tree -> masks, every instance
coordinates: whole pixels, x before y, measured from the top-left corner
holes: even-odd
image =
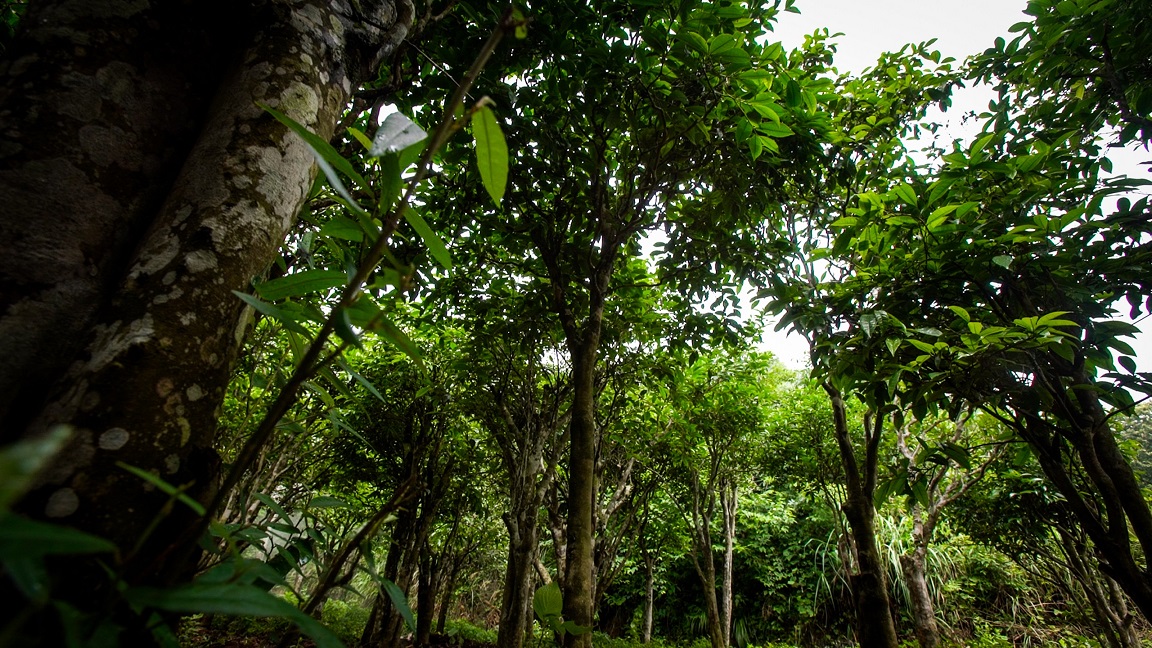
[[[450,193],[430,202],[430,209],[451,218],[480,244],[498,244],[512,250],[508,257],[561,326],[572,374],[573,397],[568,465],[564,618],[591,628],[595,594],[593,548],[597,441],[596,384],[607,305],[626,284],[618,275],[639,252],[640,234],[661,228],[719,252],[730,233],[756,223],[738,204],[772,196],[771,186],[735,181],[756,175],[779,176],[790,163],[804,159],[822,124],[810,78],[799,60],[789,60],[778,45],[764,47],[755,39],[780,8],[717,8],[699,2],[654,5],[641,12],[615,3],[570,6],[537,16],[536,29],[542,34],[533,55],[503,68],[518,84],[481,83],[483,90],[512,115],[506,128],[511,154],[508,191],[499,213],[479,218],[473,207],[483,197],[473,175],[456,178],[443,185]],[[715,283],[690,256],[675,256],[670,264],[694,266],[697,288]],[[701,197],[718,188],[729,194],[723,210]],[[569,637],[568,642],[586,643],[590,636]],[[709,261],[722,262],[724,253],[708,254]],[[787,94],[787,107],[776,103]]]
[[[765,423],[764,407],[781,377],[778,366],[774,373],[770,356],[717,353],[689,365],[676,382],[677,402],[683,408],[667,442],[670,471],[679,476],[670,487],[671,497],[688,526],[692,560],[704,599],[708,632],[713,648],[724,648],[731,645],[733,610],[733,562],[740,488],[747,479],[740,466],[754,465],[758,438],[763,434]],[[718,561],[714,553],[713,529],[718,522],[725,547]]]
[[[61,0],[34,3],[24,21],[22,34],[8,52],[2,109],[8,117],[0,171],[0,231],[11,246],[0,270],[3,312],[0,322],[0,426],[7,441],[39,435],[61,423],[76,431],[21,509],[110,539],[121,551],[123,578],[130,583],[169,583],[186,576],[195,539],[183,538],[191,522],[181,506],[135,549],[168,501],[166,493],[142,488],[139,478],[117,466],[124,462],[179,485],[200,502],[211,498],[220,467],[212,447],[217,412],[250,311],[232,294],[263,274],[309,191],[315,161],[310,147],[255,104],[275,106],[328,140],[350,97],[405,36],[412,18],[411,4],[390,2],[136,3]],[[105,579],[102,573],[72,573],[65,584],[78,601],[89,600]]]
[[[936,648],[942,644],[934,605],[928,585],[927,555],[935,532],[945,508],[959,499],[982,478],[989,465],[998,459],[1003,450],[1003,444],[993,444],[984,452],[975,454],[978,464],[973,464],[973,453],[966,447],[972,445],[975,434],[972,429],[983,427],[968,413],[956,421],[909,421],[895,430],[900,469],[889,484],[904,491],[908,496],[908,506],[912,522],[910,549],[898,558],[908,596],[914,630],[921,648]],[[883,488],[877,497],[882,500],[896,488]],[[964,469],[962,474],[957,474],[953,467]],[[992,419],[985,419],[985,427]],[[913,439],[919,447],[911,445]]]
[[[902,416],[903,405],[898,393],[903,368],[891,358],[880,333],[886,324],[870,306],[871,293],[854,289],[860,265],[857,256],[863,249],[850,239],[828,240],[828,228],[855,221],[852,212],[859,195],[893,186],[914,165],[902,140],[933,101],[947,102],[949,88],[955,79],[947,62],[923,44],[883,55],[876,65],[858,78],[841,78],[839,97],[828,106],[839,133],[826,149],[820,180],[797,188],[795,199],[772,210],[769,218],[775,228],[764,247],[783,256],[775,266],[764,267],[758,277],[770,311],[783,314],[779,327],[791,326],[809,342],[814,374],[828,394],[833,414],[833,428],[844,477],[845,495],[842,507],[852,538],[854,566],[851,582],[856,605],[858,639],[863,646],[896,646],[897,635],[891,616],[885,570],[876,538],[874,496],[878,482],[884,428],[891,415]],[[849,418],[849,401],[855,397],[866,406],[859,435]]]

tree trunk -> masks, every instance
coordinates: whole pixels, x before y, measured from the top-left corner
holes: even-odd
[[[596,317],[589,325],[590,330],[581,343],[573,347],[573,413],[570,425],[570,456],[569,469],[567,535],[567,568],[564,586],[564,618],[590,630],[593,624],[595,587],[594,578],[594,517],[596,490],[595,477],[596,445],[598,432],[595,416],[595,393],[594,376],[599,338],[600,318]],[[565,638],[565,648],[591,648],[591,631],[580,634],[568,633]]]
[[[706,621],[710,644],[714,648],[727,648],[717,596],[716,577],[712,554],[710,550],[698,559],[698,574],[704,594]]]
[[[901,566],[908,592],[913,626],[920,648],[938,648],[941,644],[940,634],[935,618],[934,607],[926,579],[926,552],[920,547],[916,547],[912,553],[900,556]]]
[[[420,561],[418,579],[416,618],[415,645],[426,646],[430,644],[436,596],[434,584],[436,582],[435,573],[436,566],[426,541],[420,549]]]
[[[874,525],[875,510],[873,500],[878,460],[877,450],[882,429],[882,417],[865,422],[866,449],[863,467],[857,462],[847,421],[847,407],[839,391],[830,385],[824,384],[831,400],[836,438],[845,474],[847,496],[842,507],[848,523],[855,550],[857,573],[850,575],[849,579],[854,597],[858,640],[862,648],[897,648],[897,638],[889,601],[885,568],[877,543]]]
[[[537,507],[528,510],[514,511],[506,518],[509,529],[510,537],[497,641],[498,648],[521,648],[532,620],[531,603],[533,596],[534,568],[537,549]]]
[[[722,630],[725,646],[732,646],[733,614],[733,564],[737,509],[738,511],[738,487],[734,479],[728,478],[721,485],[721,505],[723,518],[725,549],[723,565],[721,594]]]
[[[387,634],[390,621],[395,616],[391,601],[382,588],[377,588],[377,592],[372,605],[370,615],[361,637],[360,645],[378,645],[379,640]],[[410,525],[410,513],[400,517],[395,526],[381,577],[396,583],[398,579],[404,544],[401,538],[405,532],[405,528]]]
[[[641,642],[647,644],[651,642],[653,625],[654,607],[654,578],[655,558],[650,554],[645,554],[645,599],[643,611],[642,633]]]
[[[117,466],[119,461],[156,474],[203,502],[210,497],[221,466],[213,450],[216,416],[244,330],[247,311],[233,294],[265,271],[305,198],[314,173],[313,154],[304,142],[262,111],[256,101],[278,108],[328,140],[354,88],[375,73],[378,64],[406,35],[412,7],[407,0],[270,0],[252,3],[58,0],[33,3],[25,20],[27,29],[4,69],[0,106],[7,122],[0,140],[0,234],[11,248],[0,263],[0,427],[5,440],[38,435],[60,423],[73,427],[73,437],[20,507],[22,511],[106,537],[121,547],[128,582],[166,584],[186,577],[197,539],[185,537],[193,515],[180,505],[133,551],[170,499]],[[72,600],[88,603],[108,586],[102,573],[95,569],[65,579]]]

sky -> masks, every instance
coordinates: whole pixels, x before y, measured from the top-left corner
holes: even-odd
[[[1013,24],[1030,19],[1023,12],[1027,0],[798,0],[796,5],[802,14],[782,13],[774,33],[788,49],[801,45],[805,35],[826,27],[833,34],[842,33],[833,39],[837,46],[835,65],[840,72],[859,72],[873,64],[882,52],[898,50],[904,43],[918,43],[935,38],[934,48],[960,61],[991,46],[998,35],[1010,38],[1009,29]],[[764,347],[773,353],[788,367],[798,369],[807,364],[807,344],[795,334],[788,336],[770,331],[765,334]],[[1150,153],[1142,151],[1119,151],[1112,155],[1116,170],[1134,177],[1150,178],[1149,167],[1138,164],[1152,157]],[[963,88],[954,93],[952,114],[983,109],[993,96],[987,89]],[[1137,362],[1139,371],[1152,371],[1152,321],[1146,319],[1136,324],[1145,330],[1133,343],[1138,355]],[[957,137],[975,132],[956,125],[951,132]],[[947,120],[957,125],[956,118]]]

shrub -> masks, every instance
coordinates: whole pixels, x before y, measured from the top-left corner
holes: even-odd
[[[329,600],[323,605],[322,616],[322,622],[340,638],[345,644],[354,645],[360,640],[370,615],[370,609],[357,605],[351,604],[338,600]]]

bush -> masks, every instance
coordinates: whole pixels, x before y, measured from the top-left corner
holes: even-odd
[[[360,640],[370,615],[370,609],[337,600],[329,600],[323,605],[322,616],[322,622],[340,638],[345,644],[354,645]]]
[[[463,641],[468,641],[487,644],[494,644],[497,639],[497,632],[478,627],[462,620],[448,620],[445,625],[444,635],[457,638]]]

